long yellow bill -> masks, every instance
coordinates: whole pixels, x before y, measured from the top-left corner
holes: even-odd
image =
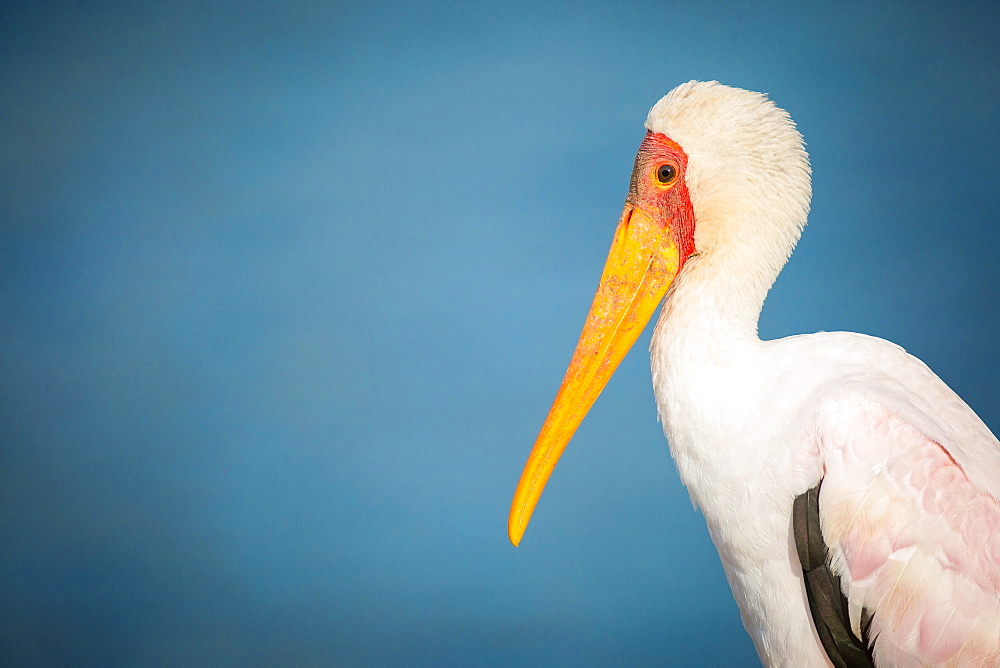
[[[641,209],[629,203],[622,214],[594,300],[568,370],[527,462],[514,495],[508,523],[509,538],[515,546],[519,544],[542,491],[566,445],[622,360],[641,333],[678,272],[679,252],[670,230]]]

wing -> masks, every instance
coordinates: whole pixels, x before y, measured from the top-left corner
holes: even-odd
[[[822,480],[818,485],[799,496],[794,501],[792,519],[793,534],[797,552],[803,572],[803,579],[810,611],[817,634],[827,655],[836,668],[870,668],[874,667],[873,644],[870,634],[872,615],[867,609],[863,609],[859,635],[852,626],[849,603],[843,592],[841,580],[833,571],[828,548],[822,535],[818,501]]]
[[[807,507],[809,494],[815,492],[822,539],[829,551],[820,562],[840,584],[852,635],[863,653],[872,642],[876,665],[1000,665],[1000,503],[995,495],[974,482],[948,449],[918,428],[890,402],[880,402],[860,392],[846,392],[822,405],[813,435],[824,468],[821,486],[806,493],[797,505]],[[809,555],[808,524],[795,523],[806,532],[806,557],[802,562],[810,582],[809,566],[816,567],[816,554]],[[802,555],[803,538],[796,536]]]

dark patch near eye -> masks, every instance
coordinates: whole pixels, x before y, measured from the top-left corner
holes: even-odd
[[[636,156],[633,170],[630,179],[630,183],[628,195],[626,199],[626,203],[636,204],[639,199],[639,193],[640,189],[639,184],[640,178],[645,179],[648,173],[646,164],[650,151],[644,144],[640,146]]]

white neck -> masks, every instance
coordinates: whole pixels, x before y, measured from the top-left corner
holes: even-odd
[[[767,293],[790,254],[805,223],[811,193],[808,162],[800,136],[786,113],[761,95],[710,83],[692,82],[677,88],[652,108],[646,127],[674,139],[688,155],[686,178],[695,219],[695,253],[686,262],[666,298],[651,344],[653,383],[660,415],[681,479],[704,514],[748,628],[762,656],[789,656],[789,665],[819,665],[824,662],[814,636],[798,572],[790,567],[791,545],[773,538],[788,534],[790,493],[796,469],[794,454],[771,436],[771,421],[760,421],[760,414],[780,409],[768,383],[769,358],[757,334],[758,318]],[[738,525],[729,520],[743,515],[750,498],[755,500],[753,521]],[[799,614],[788,614],[789,603],[800,606]],[[766,587],[773,595],[761,596]]]
[[[688,260],[674,287],[665,299],[654,337],[661,338],[667,330],[688,331],[692,334],[686,338],[716,343],[731,342],[748,342],[757,340],[759,315],[767,294],[777,275],[766,267],[761,267],[753,249],[745,246],[730,246],[695,255]]]
[[[665,303],[657,329],[657,337],[666,336],[666,329],[690,329],[689,342],[757,340],[757,319],[768,291],[794,248],[806,220],[811,192],[809,163],[801,137],[787,113],[760,94],[708,82],[690,82],[676,88],[651,108],[646,125],[651,131],[664,134],[678,143],[689,157],[685,176],[695,217],[695,254],[687,261]]]

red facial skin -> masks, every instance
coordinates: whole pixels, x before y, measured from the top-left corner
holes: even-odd
[[[664,135],[649,131],[641,144],[636,157],[626,204],[640,208],[647,212],[665,228],[670,230],[679,252],[679,270],[689,256],[695,252],[694,238],[695,220],[685,176],[688,158],[680,145]],[[672,165],[676,170],[676,178],[666,185],[660,182],[657,175],[662,165]]]

